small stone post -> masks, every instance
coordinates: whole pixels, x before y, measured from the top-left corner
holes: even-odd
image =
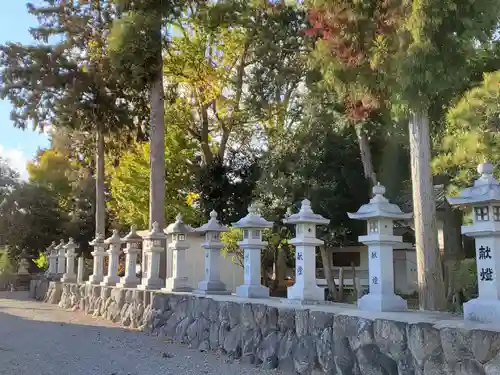
[[[284,223],[296,225],[296,237],[289,241],[296,249],[296,269],[295,284],[287,289],[287,298],[291,300],[308,301],[324,301],[325,297],[324,288],[318,286],[316,279],[316,247],[322,245],[323,241],[316,238],[316,225],[327,225],[330,220],[326,219],[320,215],[313,212],[309,200],[304,199],[299,212],[291,215],[283,220]]]
[[[205,233],[205,242],[201,245],[205,250],[205,267],[204,280],[200,281],[194,293],[202,295],[217,294],[230,294],[225,285],[220,279],[219,265],[220,251],[225,245],[220,240],[220,233],[228,231],[227,227],[224,226],[217,221],[217,212],[212,211],[208,222],[199,228],[195,229],[196,232]]]
[[[178,214],[175,222],[169,225],[166,230],[167,235],[171,235],[171,241],[168,246],[171,251],[172,249],[172,276],[166,279],[166,286],[163,290],[169,292],[186,292],[193,291],[189,284],[187,273],[187,268],[188,266],[186,256],[186,252],[189,248],[189,244],[187,240],[187,235],[191,230],[182,222],[182,216]]]
[[[385,312],[394,311],[407,311],[407,302],[402,298],[394,294],[394,282],[393,251],[394,247],[403,244],[402,237],[393,235],[394,220],[406,220],[411,219],[413,213],[403,213],[397,205],[391,203],[384,197],[385,187],[379,184],[373,187],[374,196],[369,203],[364,205],[355,213],[347,213],[351,219],[367,220],[367,235],[359,237],[359,241],[368,246],[369,266],[369,278],[370,282],[369,293],[358,300],[358,308],[362,310]]]
[[[48,264],[49,262],[48,269],[48,276],[51,277],[57,275],[57,258],[58,256],[56,248],[56,243],[55,241],[51,243],[51,245],[47,248],[48,258]]]
[[[475,238],[479,298],[470,300],[463,305],[464,313],[464,319],[477,322],[500,324],[500,318],[500,190],[500,183],[493,175],[493,165],[489,163],[484,163],[479,165],[477,169],[481,176],[475,181],[473,186],[464,190],[458,197],[447,198],[449,203],[454,206],[471,207],[473,212],[473,225],[463,225],[461,229],[462,234]]]
[[[121,240],[127,244],[124,252],[126,256],[125,263],[125,276],[120,279],[120,283],[116,287],[127,288],[133,288],[137,287],[140,282],[139,278],[136,275],[136,271],[137,257],[140,251],[142,241],[142,237],[136,233],[136,226],[132,224],[131,231]]]
[[[122,241],[120,237],[117,229],[114,229],[112,236],[105,240],[105,244],[110,246],[106,253],[108,254],[108,271],[106,275],[101,283],[102,286],[113,286],[120,282],[120,278],[118,275],[118,268],[119,256],[121,251],[121,247]]]
[[[84,283],[85,273],[85,259],[83,254],[82,254],[78,257],[77,270],[77,282],[78,284],[82,284]]]
[[[77,276],[75,272],[75,261],[76,255],[75,251],[78,247],[74,242],[73,238],[70,238],[66,246],[65,245],[66,253],[66,271],[61,280],[62,282],[71,283],[76,282]]]
[[[236,289],[236,296],[252,298],[265,298],[269,297],[269,289],[261,284],[261,249],[267,245],[267,242],[262,241],[262,231],[267,228],[272,228],[273,223],[265,220],[258,212],[256,207],[253,203],[248,209],[248,215],[237,222],[233,223],[233,227],[243,229],[243,241],[239,242],[240,247],[244,250],[244,284],[240,286]]]
[[[62,238],[59,244],[56,248],[56,249],[58,253],[57,264],[57,273],[60,277],[61,276],[65,273],[66,267],[65,246],[64,241]]]
[[[143,250],[146,255],[145,259],[147,260],[146,275],[143,274],[142,282],[137,288],[145,290],[156,289],[160,289],[164,283],[160,278],[160,263],[161,253],[165,250],[162,244],[166,242],[166,236],[160,228],[158,223],[154,221],[152,230],[144,239],[144,245]]]
[[[89,243],[95,249],[91,254],[93,257],[93,274],[89,278],[88,284],[98,285],[102,282],[104,277],[103,273],[104,263],[104,258],[106,255],[105,249],[104,238],[103,234],[100,233],[96,235],[94,240]]]

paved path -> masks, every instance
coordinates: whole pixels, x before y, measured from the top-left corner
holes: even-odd
[[[224,357],[220,357],[214,354],[202,353],[183,346],[167,343],[160,339],[137,332],[123,329],[109,322],[91,317],[80,312],[69,312],[52,305],[31,301],[24,292],[0,292],[0,375],[167,375],[199,375],[204,374],[233,375],[256,374],[254,375],[277,374],[279,372],[258,370],[254,366],[228,362]]]

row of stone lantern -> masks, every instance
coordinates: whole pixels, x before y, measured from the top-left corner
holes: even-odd
[[[185,225],[179,215],[174,223],[168,226],[166,232],[172,237],[168,247],[172,252],[172,275],[163,283],[159,276],[160,258],[167,237],[155,222],[152,230],[144,239],[144,273],[141,281],[135,276],[135,266],[142,239],[136,232],[134,226],[128,235],[121,240],[116,230],[106,241],[99,234],[91,244],[94,248],[94,272],[88,282],[92,284],[115,285],[122,287],[137,287],[143,289],[157,289],[166,286],[161,290],[179,292],[191,291],[186,273],[187,266],[186,251],[189,247],[186,240],[187,234],[193,230]],[[476,238],[479,297],[464,304],[465,319],[486,322],[500,322],[500,279],[496,277],[500,270],[500,241],[500,183],[493,175],[493,166],[487,162],[477,168],[481,175],[471,188],[466,189],[457,197],[447,199],[451,205],[473,208],[473,225],[462,226],[462,234]],[[358,300],[358,309],[375,311],[407,311],[406,301],[394,294],[393,250],[403,243],[402,237],[393,235],[394,221],[411,219],[412,213],[403,213],[397,205],[392,204],[384,197],[385,188],[379,184],[373,187],[373,198],[356,212],[348,214],[351,219],[367,221],[367,234],[359,237],[359,241],[368,246],[369,266],[369,293]],[[296,237],[289,242],[296,247],[295,284],[288,289],[288,299],[307,301],[324,300],[324,290],[317,285],[316,277],[315,248],[324,243],[316,237],[316,226],[328,224],[329,220],[313,212],[309,200],[302,200],[300,211],[285,218],[283,222],[296,225]],[[261,250],[267,243],[262,240],[262,231],[273,226],[259,214],[255,204],[248,208],[248,215],[232,225],[243,230],[243,239],[239,244],[244,251],[244,283],[236,289],[236,295],[249,298],[265,298],[269,296],[269,290],[261,285]],[[193,292],[199,294],[230,294],[220,279],[219,266],[220,251],[224,246],[219,235],[229,229],[218,222],[216,212],[212,211],[208,222],[194,231],[205,234],[205,241],[202,245],[205,252],[205,267],[204,278]],[[76,245],[71,238],[68,243],[52,244],[49,250],[49,275],[62,274],[64,282],[72,282],[75,278],[74,265]],[[120,279],[117,275],[118,259],[122,243],[126,243],[126,275]],[[103,276],[104,256],[109,256],[108,276]],[[83,273],[83,257],[78,262],[78,281]],[[110,247],[105,253],[105,245]]]
[[[64,282],[75,282],[77,278],[75,271],[76,250],[78,246],[71,237],[66,245],[62,239],[58,245],[54,242],[49,246],[46,253],[48,258],[48,276],[52,278],[60,278]]]

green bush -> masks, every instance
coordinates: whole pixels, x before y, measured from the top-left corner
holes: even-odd
[[[46,270],[48,267],[48,257],[44,253],[40,253],[39,257],[33,261],[37,267],[41,270]]]

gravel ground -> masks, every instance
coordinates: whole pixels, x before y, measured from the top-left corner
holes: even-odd
[[[109,322],[91,317],[80,312],[69,312],[52,305],[31,301],[25,292],[0,292],[0,375],[170,375],[199,375],[203,374],[234,375],[254,374],[259,375],[280,374],[276,371],[266,371],[258,369],[253,366],[236,363],[212,353],[203,353],[131,330],[125,330]]]

